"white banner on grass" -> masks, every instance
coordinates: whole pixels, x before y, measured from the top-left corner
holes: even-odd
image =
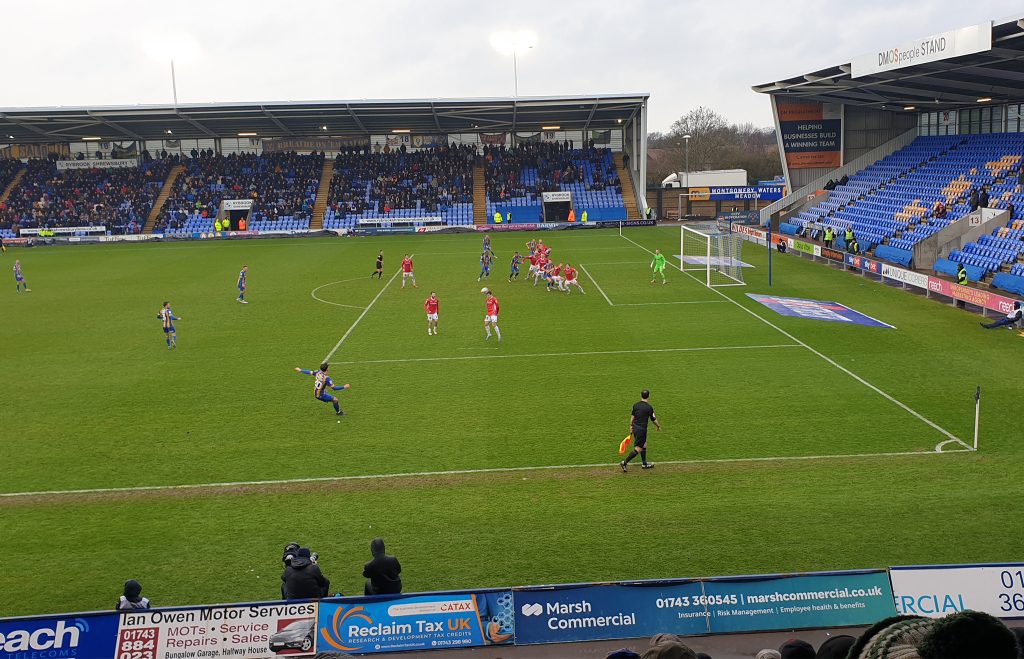
[[[58,171],[92,169],[134,168],[138,166],[138,160],[133,158],[128,159],[92,159],[76,160],[56,161],[56,167]]]
[[[1024,618],[1024,563],[971,566],[927,566],[890,568],[890,575],[897,613],[923,616],[936,618],[964,610],[981,611],[1000,618]]]

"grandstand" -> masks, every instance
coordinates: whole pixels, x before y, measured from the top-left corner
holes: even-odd
[[[816,238],[828,226],[837,232],[837,248],[846,249],[843,233],[852,229],[862,252],[903,265],[955,275],[957,263],[965,265],[970,279],[1024,292],[1024,280],[1012,281],[1024,271],[1024,228],[1022,162],[1024,155],[1024,72],[1024,29],[1017,18],[971,26],[926,39],[941,40],[945,52],[905,60],[914,64],[886,64],[885,53],[872,53],[819,72],[753,87],[771,97],[785,171],[792,194],[762,211],[762,222],[773,219],[781,232]],[[985,224],[985,234],[960,241],[968,226]]]
[[[41,108],[0,110],[0,131],[16,144],[68,143],[66,153],[46,160],[4,161],[0,168],[0,206],[0,230],[13,237],[20,228],[64,227],[115,233],[152,233],[180,236],[213,231],[221,201],[235,199],[253,200],[249,231],[285,231],[381,229],[430,225],[462,227],[489,223],[496,210],[513,211],[514,221],[538,221],[541,191],[569,191],[579,215],[585,210],[593,221],[635,218],[646,201],[634,195],[646,175],[646,94],[588,97],[391,101],[354,101],[244,104],[190,104],[112,108]],[[515,197],[485,187],[485,153],[518,160]],[[59,207],[70,191],[94,190],[88,209]],[[111,168],[115,152],[139,153],[138,166]],[[68,153],[85,168],[74,173],[55,171],[57,161],[68,159]],[[560,145],[553,159],[551,145]],[[573,181],[561,174],[572,170]]]

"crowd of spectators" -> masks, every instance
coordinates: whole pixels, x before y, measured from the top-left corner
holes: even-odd
[[[315,201],[324,159],[324,153],[300,154],[293,152],[282,152],[259,155],[252,153],[217,154],[210,149],[192,152],[191,157],[181,159],[186,169],[175,181],[173,190],[164,207],[162,227],[173,229],[183,227],[189,216],[196,215],[204,218],[217,216],[221,200],[226,199],[253,199],[253,205],[250,219],[275,221],[280,217],[310,219]]]
[[[621,195],[621,182],[610,156],[610,148],[597,148],[591,140],[581,149],[576,149],[573,141],[561,142],[525,142],[511,147],[501,146],[484,146],[485,176],[489,201],[497,203],[513,198],[561,190],[563,185],[574,184],[585,184],[587,190],[599,191],[611,188]],[[528,170],[536,170],[536,177],[528,175]]]
[[[17,230],[21,228],[51,228],[77,226],[105,226],[107,230],[116,233],[139,233],[170,170],[167,161],[144,158],[138,166],[127,168],[98,168],[67,170],[57,170],[56,158],[29,160],[23,177],[0,210],[0,226]]]
[[[476,151],[474,146],[445,145],[435,148],[409,152],[403,145],[394,151],[389,148],[375,154],[367,150],[351,150],[337,154],[328,199],[328,207],[337,215],[359,215],[367,211],[387,213],[400,209],[418,209],[432,214],[446,211],[451,205],[472,203],[473,167]]]
[[[1,194],[14,179],[17,173],[24,165],[20,160],[8,158],[0,158],[0,192]]]

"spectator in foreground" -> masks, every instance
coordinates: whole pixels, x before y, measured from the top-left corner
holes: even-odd
[[[798,639],[790,639],[781,645],[778,651],[781,659],[815,659],[815,651],[813,647],[805,641]]]
[[[125,582],[123,595],[121,596],[117,605],[117,610],[138,610],[151,608],[150,599],[141,596],[142,586],[137,580],[132,579]]]
[[[854,644],[856,640],[854,637],[847,635],[837,635],[826,640],[818,649],[814,659],[845,659],[849,650]]]
[[[1024,312],[1022,309],[1020,301],[1015,301],[1013,308],[1005,317],[991,323],[980,323],[982,327],[989,329],[993,329],[1006,326],[1009,330],[1020,321]]]
[[[1015,659],[1019,652],[1015,636],[1002,622],[988,614],[974,611],[963,611],[937,620],[912,616],[899,616],[884,620],[866,630],[850,649],[847,656],[853,659],[910,659],[956,657],[962,659]]]
[[[641,655],[641,659],[696,659],[696,654],[692,649],[678,641],[668,641],[657,644],[651,647]]]
[[[282,574],[282,597],[287,600],[298,599],[313,599],[328,596],[330,582],[322,573],[318,565],[312,560],[309,548],[302,547],[297,550]]]
[[[367,579],[364,590],[365,595],[392,594],[402,593],[402,582],[400,577],[401,567],[397,558],[386,554],[384,541],[380,538],[374,538],[371,543],[371,553],[373,558],[364,565],[363,576]]]

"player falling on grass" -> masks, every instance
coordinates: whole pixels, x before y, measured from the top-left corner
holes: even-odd
[[[578,288],[581,294],[585,294],[585,292],[578,280],[578,271],[572,267],[570,263],[566,263],[563,275],[563,289],[568,295],[571,291],[571,287],[574,286]]]
[[[246,287],[248,266],[244,264],[238,275],[237,286],[239,293],[237,301],[244,304],[249,304],[245,299],[245,295]]]
[[[655,464],[647,462],[647,452],[646,448],[648,423],[653,422],[659,433],[662,429],[657,419],[653,408],[648,401],[650,394],[649,390],[645,389],[641,393],[641,400],[633,406],[630,417],[629,432],[633,439],[634,447],[627,457],[620,463],[620,467],[624,473],[628,471],[628,463],[638,455],[640,455],[643,469],[653,468]]]
[[[13,266],[14,277],[16,282],[16,289],[18,293],[22,292],[23,287],[25,292],[31,292],[27,285],[21,267],[20,260],[16,259]]]
[[[653,268],[652,278],[650,283],[655,283],[656,276],[660,275],[663,284],[667,283],[665,275],[666,259],[664,255],[659,252],[661,251],[655,248],[654,257],[650,266]]]
[[[486,310],[484,324],[486,335],[485,340],[489,340],[492,335],[492,327],[499,342],[502,341],[501,332],[498,326],[498,317],[500,310],[500,306],[498,300],[489,289],[485,288],[483,290],[486,296]]]
[[[439,304],[436,292],[432,291],[430,295],[425,301],[424,306],[427,315],[428,335],[437,335]]]
[[[314,388],[314,398],[323,402],[327,402],[332,404],[335,410],[336,415],[343,417],[344,413],[337,398],[326,390],[340,391],[352,388],[350,384],[338,385],[334,385],[333,381],[328,374],[329,364],[324,361],[316,371],[303,369],[298,367],[294,369],[297,372],[308,375],[313,375],[315,379]]]
[[[401,288],[405,288],[407,279],[411,279],[412,287],[416,288],[417,286],[414,274],[413,265],[413,261],[410,255],[406,254],[401,264],[403,278]]]
[[[376,258],[375,271],[371,275],[371,279],[376,276],[380,279],[382,278],[383,270],[383,252],[384,251],[380,250]]]
[[[494,258],[493,253],[489,250],[485,250],[482,254],[480,260],[481,271],[478,277],[478,281],[489,277]]]
[[[517,251],[515,251],[510,264],[510,273],[508,279],[509,283],[518,279],[520,272],[520,268],[523,261],[522,255]]]
[[[169,301],[165,301],[160,311],[158,312],[157,317],[161,322],[165,337],[166,345],[169,350],[176,348],[176,332],[173,322],[183,319],[175,316],[171,310]]]

